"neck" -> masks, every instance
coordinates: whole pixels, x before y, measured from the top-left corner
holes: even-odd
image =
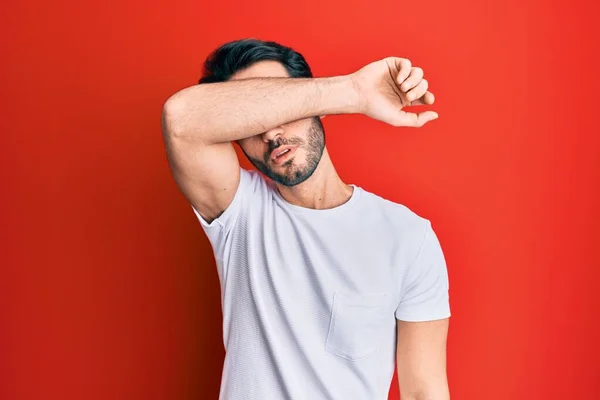
[[[330,209],[341,205],[347,202],[353,194],[353,188],[343,182],[337,173],[332,163],[326,148],[325,148],[321,159],[314,173],[305,181],[292,187],[289,187],[276,183],[277,188],[281,196],[289,203],[306,208],[317,209]]]

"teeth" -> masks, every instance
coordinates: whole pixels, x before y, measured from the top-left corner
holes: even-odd
[[[288,152],[290,150],[288,149],[285,150],[277,155],[278,157]]]

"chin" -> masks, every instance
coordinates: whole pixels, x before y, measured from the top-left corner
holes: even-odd
[[[280,184],[288,187],[292,187],[304,182],[310,178],[313,174],[315,169],[311,169],[304,165],[303,165],[284,172],[285,173],[273,173],[271,177],[274,181]]]

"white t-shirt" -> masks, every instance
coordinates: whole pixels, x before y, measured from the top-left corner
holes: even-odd
[[[241,168],[241,181],[231,205],[216,219],[209,224],[194,210],[214,249],[221,287],[224,343],[226,351],[220,394],[220,400],[387,400],[396,360],[396,319],[419,322],[450,317],[448,273],[442,250],[429,220],[422,218],[404,206],[384,199],[355,185],[350,201],[332,209],[316,210],[290,204],[281,197],[274,183],[258,172]]]

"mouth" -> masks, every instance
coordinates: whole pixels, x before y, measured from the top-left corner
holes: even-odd
[[[283,146],[276,149],[271,152],[271,162],[276,165],[281,165],[287,160],[295,153],[297,147],[289,146]]]

